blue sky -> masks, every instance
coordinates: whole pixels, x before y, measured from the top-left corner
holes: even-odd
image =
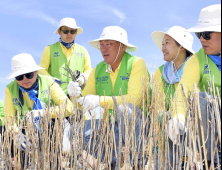
[[[59,39],[58,35],[53,33],[56,29],[61,19],[65,17],[71,17],[76,19],[77,25],[83,28],[84,33],[76,37],[76,42],[87,49],[91,57],[92,63],[92,67],[95,67],[102,59],[100,52],[89,45],[88,41],[98,39],[104,27],[116,25],[125,29],[128,34],[129,43],[138,46],[139,50],[131,54],[135,55],[144,59],[150,72],[154,72],[158,67],[164,63],[162,53],[155,45],[151,37],[151,33],[156,30],[165,31],[173,26],[178,25],[188,29],[196,24],[201,9],[212,4],[221,4],[221,0],[170,0],[166,1],[162,0],[114,0],[110,1],[104,0],[64,0],[66,1],[56,0],[0,0],[0,16],[1,20],[0,35],[1,39],[0,44],[0,56],[1,60],[0,65],[0,99],[4,100],[4,90],[6,86],[11,80],[4,79],[11,70],[11,58],[20,53],[30,53],[39,65],[44,48],[48,45],[55,43]],[[201,46],[196,36],[193,47],[196,52],[202,47]]]

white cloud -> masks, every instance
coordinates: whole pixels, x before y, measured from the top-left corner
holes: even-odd
[[[69,1],[64,1],[64,3],[63,5],[75,6],[75,10],[66,10],[62,11],[62,14],[75,15],[83,16],[90,19],[102,22],[107,22],[110,24],[116,24],[117,22],[116,16],[117,17],[119,18],[118,23],[122,24],[126,19],[127,18],[125,13],[119,10],[117,6],[114,6],[112,2],[108,2],[103,0],[93,0],[95,1],[89,0],[79,1],[67,0]]]
[[[28,1],[26,0],[21,2],[21,1],[12,0],[8,0],[0,3],[0,13],[7,15],[11,15],[20,16],[26,18],[33,18],[47,23],[56,27],[58,26],[59,22],[55,19],[47,14],[41,10],[41,4],[39,4],[39,2],[34,0],[30,1]]]
[[[123,22],[126,18],[125,14],[121,12],[118,10],[114,9],[113,11],[116,16],[119,17],[120,21],[120,23],[124,23]]]

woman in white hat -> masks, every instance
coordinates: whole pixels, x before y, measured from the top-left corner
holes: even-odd
[[[12,72],[5,78],[8,79],[16,78],[9,84],[8,84],[5,90],[4,120],[7,128],[17,135],[18,133],[18,129],[17,124],[12,126],[12,122],[13,118],[24,120],[26,117],[26,121],[28,121],[32,113],[35,118],[39,115],[44,115],[44,110],[48,104],[49,88],[51,85],[51,99],[50,103],[54,106],[54,105],[61,106],[68,100],[66,111],[66,116],[69,116],[73,108],[73,104],[59,86],[51,77],[38,74],[38,70],[44,69],[36,64],[36,63],[31,55],[26,53],[22,53],[13,57],[11,62],[11,66]],[[59,107],[56,107],[56,110],[53,109],[52,117],[54,118],[59,116]],[[23,135],[21,139],[21,143],[23,144],[21,149],[25,150],[26,145],[24,135]]]
[[[137,51],[137,47],[129,43],[128,44],[127,32],[123,29],[117,26],[105,27],[99,39],[89,42],[93,47],[100,50],[104,61],[100,62],[92,71],[89,77],[88,83],[82,93],[83,97],[78,99],[79,104],[83,106],[84,110],[90,110],[95,108],[99,106],[110,109],[104,114],[104,121],[109,114],[114,114],[114,103],[112,97],[113,95],[116,96],[119,106],[120,104],[121,122],[122,128],[124,130],[123,103],[130,103],[125,105],[127,106],[129,111],[129,115],[132,115],[133,105],[140,108],[142,101],[143,77],[148,79],[148,74],[146,64],[144,60],[138,57],[132,56],[127,52],[132,52]],[[68,92],[70,96],[74,96],[79,97],[81,90],[75,82],[71,82],[68,86]],[[135,129],[136,138],[136,142],[139,134],[139,128],[141,124],[140,119],[135,119],[137,120]],[[118,145],[119,136],[118,125],[116,121],[115,126],[116,145]],[[85,132],[90,131],[91,127],[91,121],[86,122],[86,127]],[[85,141],[86,145],[89,143],[90,133],[85,134]],[[116,160],[114,154],[112,160],[112,164],[114,164]],[[129,116],[129,122],[131,122],[132,116]],[[97,120],[97,126],[99,121]],[[92,138],[92,142],[95,142]],[[101,147],[97,145],[96,147]]]
[[[90,57],[86,49],[82,46],[76,43],[75,44],[75,40],[76,36],[82,33],[83,29],[77,26],[75,19],[71,18],[63,18],[60,22],[59,26],[55,33],[60,35],[59,41],[51,45],[47,46],[44,50],[41,60],[40,66],[46,69],[40,70],[39,73],[45,75],[51,76],[55,78],[56,82],[58,82],[63,90],[67,94],[67,83],[73,80],[62,74],[69,74],[62,68],[69,66],[73,72],[74,71],[78,70],[81,74],[78,80],[79,85],[83,88],[85,87],[88,77],[91,71],[91,62]]]
[[[211,104],[206,100],[213,97],[208,95],[205,93],[205,89],[207,93],[214,94],[213,90],[214,88],[219,90],[219,96],[216,90],[215,95],[219,97],[221,96],[221,4],[215,4],[202,9],[196,26],[187,30],[195,33],[200,40],[202,47],[186,64],[184,68],[184,73],[180,83],[184,85],[186,92],[194,92],[194,84],[197,84],[200,92],[200,104],[202,120],[203,125],[204,129],[204,135],[206,142],[206,147],[204,141],[203,143],[200,135],[200,137],[203,148],[208,155],[204,155],[206,169],[211,164],[214,169],[221,164],[217,160],[217,155],[221,156],[220,152],[215,153],[215,157],[212,157],[214,150],[215,149],[211,149],[211,146],[215,146],[215,138],[212,142],[208,134],[211,133],[211,125],[209,128],[208,122],[214,123],[211,119],[211,114],[207,111],[211,109],[207,107]],[[185,122],[187,111],[186,100],[184,97],[180,84],[176,90],[178,98],[177,100],[183,102],[173,103],[173,110],[178,111],[173,113],[174,118],[178,117],[180,121]],[[216,138],[221,130],[219,125],[212,127],[215,127],[215,134],[213,134]],[[172,136],[175,137],[179,132]],[[199,126],[199,133],[200,131],[200,124]],[[218,123],[215,121],[215,125]],[[221,158],[218,159],[221,161]]]
[[[170,96],[174,97],[175,91],[182,77],[183,73],[183,69],[185,64],[191,56],[195,53],[192,47],[194,39],[192,35],[184,28],[179,26],[175,26],[171,28],[166,32],[156,31],[152,33],[153,40],[157,46],[163,53],[164,59],[167,62],[156,70],[154,78],[156,86],[158,93],[156,93],[156,102],[161,103],[159,112],[161,113],[158,118],[159,123],[162,124],[163,114],[163,110],[168,111],[171,104],[170,101]],[[171,160],[171,167],[173,163],[173,154],[174,153],[170,152]],[[165,104],[162,99],[165,97]],[[167,108],[163,108],[164,105]],[[166,96],[161,96],[164,94]],[[172,145],[171,148],[172,150]]]

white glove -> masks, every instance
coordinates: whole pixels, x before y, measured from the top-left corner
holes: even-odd
[[[84,75],[81,74],[80,77],[75,81],[78,82],[80,86],[84,85],[85,81],[85,79]]]
[[[17,133],[15,136],[17,145],[16,145],[18,150],[19,147],[18,144],[20,141],[21,145],[21,150],[24,151],[25,151],[26,147],[26,139],[25,135],[21,132],[22,133]]]
[[[33,110],[29,112],[28,113],[26,116],[25,120],[27,121],[31,121],[33,116],[34,119],[40,116],[43,117],[43,110]]]
[[[169,137],[173,142],[174,140],[174,144],[177,144],[178,143],[177,138],[178,135],[184,135],[186,131],[185,123],[177,118],[176,118],[169,120],[168,125],[168,129],[169,127],[168,132]],[[174,132],[173,129],[173,124],[174,126]]]
[[[98,95],[87,95],[87,96],[79,98],[77,102],[84,107],[87,111],[90,110],[91,110],[97,107],[98,106],[100,106],[100,99]]]
[[[79,84],[80,83],[76,82],[71,81],[71,83],[70,81],[67,87],[67,89],[69,96],[75,97],[79,97],[81,93],[81,89]]]

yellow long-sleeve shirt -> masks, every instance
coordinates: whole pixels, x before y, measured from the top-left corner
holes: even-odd
[[[200,81],[200,68],[198,58],[196,54],[195,54],[187,61],[184,68],[182,77],[180,82],[176,90],[176,92],[175,94],[177,97],[173,99],[173,114],[174,118],[178,116],[179,119],[185,122],[185,118],[187,113],[187,110],[186,99],[183,93],[181,88],[181,84],[183,84],[185,88],[187,95],[189,90],[192,94],[194,91],[194,85],[195,83],[198,85]]]
[[[143,76],[147,81],[148,77],[148,74],[146,64],[144,60],[140,58],[136,58],[134,62],[133,61],[132,69],[130,77],[128,84],[128,94],[123,96],[124,98],[124,102],[129,103],[135,104],[136,106],[140,106],[142,102],[142,98],[143,80]],[[83,97],[91,94],[93,95],[97,95],[96,91],[95,82],[95,74],[96,68],[94,68],[91,73],[90,75],[86,86],[82,93]],[[109,109],[113,109],[114,104],[113,101],[112,97],[108,96],[101,96],[100,101],[100,106],[103,107],[108,106]],[[120,64],[118,68],[114,72],[110,73],[110,77],[112,84],[112,90],[114,90],[114,87],[116,79],[118,75],[121,64]],[[121,96],[118,96],[117,99],[119,105],[123,102]]]
[[[163,111],[164,109],[164,102],[166,102],[162,99],[164,99],[163,93],[164,95],[164,83],[162,79],[162,74],[159,68],[158,68],[155,73],[154,79],[156,88],[156,91],[155,102],[158,103],[159,108],[158,109],[159,111]],[[180,83],[175,83],[177,84],[174,84],[175,89],[177,89],[177,88],[179,84]],[[167,111],[167,108],[165,108],[165,111]]]
[[[50,65],[50,46],[46,46],[48,47],[45,47],[40,63],[40,66],[46,69],[42,70],[39,70],[39,74],[51,76],[50,75],[48,71],[48,69]],[[90,57],[86,49],[85,54],[86,54],[85,57],[84,74],[88,76],[89,76],[89,75],[92,70],[91,66],[91,62]],[[75,45],[74,45],[69,49],[68,49],[65,47],[60,43],[60,45],[64,54],[67,58],[68,64],[70,61],[70,59],[73,53],[75,48],[74,49]]]
[[[66,117],[70,116],[69,115],[73,110],[73,105],[66,95],[57,83],[53,83],[54,82],[52,79],[51,85],[52,83],[51,89],[51,97],[55,105],[56,103],[57,107],[55,107],[55,111],[52,107],[53,111],[52,112],[52,118],[59,117],[59,108],[63,108],[64,110],[64,107],[63,107],[67,100],[66,111]],[[11,130],[18,131],[17,126],[15,123],[14,127],[10,126],[12,123],[12,118],[15,117],[17,111],[14,106],[13,103],[11,94],[8,88],[8,86],[5,90],[5,100],[4,111],[4,115],[5,125],[7,121],[9,126],[7,127]],[[29,109],[31,110],[33,107],[34,102],[31,100],[30,99],[28,94],[27,93],[23,93],[24,102],[25,100]]]

